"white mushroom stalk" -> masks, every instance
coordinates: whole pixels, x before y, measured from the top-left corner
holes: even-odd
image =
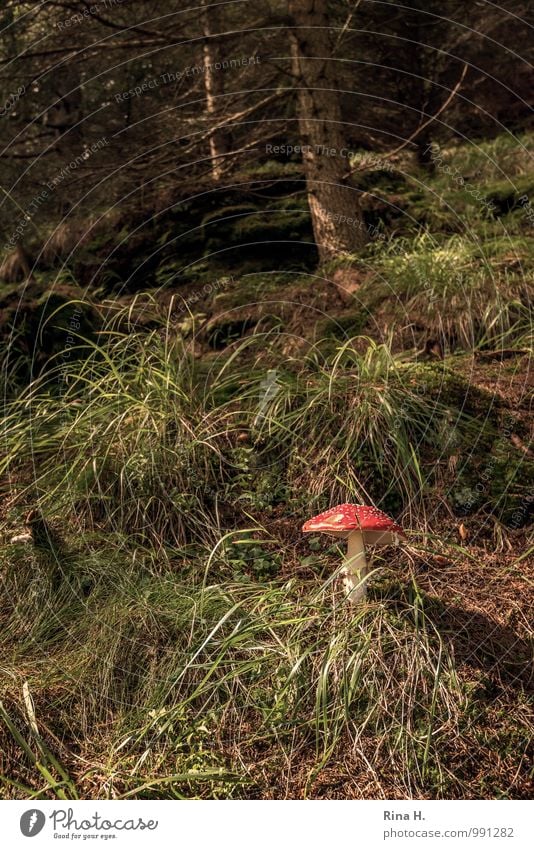
[[[366,578],[368,570],[363,533],[358,529],[349,533],[347,541],[347,551],[342,572],[345,591],[351,603],[356,603],[365,600],[367,595],[367,583]]]
[[[405,534],[402,528],[391,518],[374,506],[358,505],[345,503],[332,508],[305,522],[302,528],[304,533],[324,533],[338,538],[347,539],[347,550],[341,571],[348,602],[352,604],[364,601],[367,595],[368,569],[366,554],[366,545],[382,546],[396,544]]]

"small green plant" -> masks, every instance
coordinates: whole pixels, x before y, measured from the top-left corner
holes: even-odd
[[[279,553],[271,551],[261,544],[261,540],[241,536],[225,545],[224,556],[225,560],[232,567],[234,580],[255,580],[259,581],[272,579],[277,576],[281,563],[281,559]]]

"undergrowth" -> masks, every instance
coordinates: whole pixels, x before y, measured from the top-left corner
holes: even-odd
[[[496,377],[477,387],[461,373],[459,350],[527,356],[532,344],[529,276],[533,271],[531,237],[514,199],[493,220],[439,170],[427,182],[447,203],[434,203],[423,224],[368,247],[356,266],[366,272],[355,285],[356,331],[347,338],[318,338],[318,309],[306,344],[286,356],[280,322],[258,329],[251,319],[240,336],[204,347],[198,328],[210,305],[179,298],[163,309],[155,297],[102,307],[91,338],[80,334],[69,358],[55,347],[34,372],[27,368],[27,339],[15,329],[2,367],[4,406],[1,425],[0,670],[0,791],[5,798],[369,798],[527,798],[532,780],[528,752],[533,730],[528,704],[528,568],[534,553],[527,536],[534,471],[524,419],[526,393],[510,400],[499,394]],[[340,501],[375,503],[404,524],[409,541],[374,554],[369,603],[357,609],[347,605],[338,583],[341,547],[318,538],[301,541],[300,525],[314,513]],[[503,168],[515,182],[527,179],[525,154],[503,139],[443,153],[470,179],[501,181]],[[215,288],[214,306],[245,311],[264,278],[251,277],[248,289],[233,279]],[[416,326],[442,341],[446,359],[427,361],[399,343],[405,329]],[[287,276],[280,272],[265,284],[273,303]],[[50,332],[58,318],[53,309],[43,320]],[[458,212],[474,209],[472,218],[458,222]],[[19,376],[35,374],[28,386]],[[446,204],[459,201],[453,216]]]

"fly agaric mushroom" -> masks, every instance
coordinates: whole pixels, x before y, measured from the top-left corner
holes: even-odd
[[[404,531],[396,522],[375,507],[345,503],[332,508],[307,521],[302,528],[303,533],[312,533],[323,532],[339,538],[347,539],[347,554],[344,559],[343,576],[345,589],[350,601],[354,603],[366,598],[366,577],[368,570],[365,549],[365,544],[388,545],[396,543],[399,537],[405,537]]]

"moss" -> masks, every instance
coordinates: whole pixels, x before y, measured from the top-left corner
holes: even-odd
[[[239,270],[241,274],[261,270],[273,270],[281,267],[306,269],[314,267],[317,261],[317,251],[313,238],[309,210],[297,202],[289,205],[285,199],[259,209],[243,206],[236,212],[236,207],[230,208],[232,214],[224,216],[224,209],[210,215],[208,224],[213,222],[215,226],[204,226],[206,239],[203,248],[204,255],[210,257],[211,264],[216,267],[222,266],[231,271]]]
[[[409,384],[422,394],[428,395],[441,404],[461,412],[464,416],[469,416],[494,428],[498,428],[502,403],[500,396],[472,384],[463,376],[455,371],[443,362],[429,363],[411,364],[407,366]]]
[[[375,190],[384,192],[385,191],[397,193],[405,191],[409,185],[407,177],[399,171],[386,168],[376,168],[363,172],[357,176],[355,182],[360,190],[373,192]]]
[[[471,254],[473,258],[485,260],[507,260],[511,265],[516,258],[524,262],[534,263],[534,237],[524,234],[520,236],[516,236],[511,239],[510,235],[507,231],[504,235],[498,235],[485,237],[482,243],[476,242],[471,245]]]
[[[434,193],[427,192],[412,192],[407,201],[407,217],[412,220],[412,228],[423,226],[435,235],[440,233],[449,234],[461,233],[465,228],[464,223],[455,204],[451,201],[439,200]]]
[[[533,515],[534,501],[531,495],[534,491],[534,463],[530,460],[526,459],[524,454],[507,445],[505,450],[488,459],[495,459],[491,469],[487,496],[491,510],[504,525],[513,528],[520,528],[529,524]]]
[[[258,239],[262,241],[291,240],[295,240],[301,238],[304,232],[309,232],[310,217],[308,212],[298,209],[288,209],[283,210],[273,209],[260,211],[254,216],[250,215],[236,223],[235,232],[237,236],[248,239]]]
[[[254,273],[245,275],[234,280],[227,286],[215,295],[212,306],[215,313],[255,304],[259,301],[269,300],[272,294],[273,298],[279,291],[288,285],[288,275],[282,273],[266,272],[261,274]]]
[[[338,340],[343,342],[348,339],[362,334],[368,322],[371,312],[363,306],[359,310],[328,319],[318,326],[317,331],[317,335],[326,339]]]
[[[525,195],[532,197],[534,193],[534,181],[531,176],[525,175],[493,184],[493,185],[486,195],[486,200],[494,205],[496,209],[496,215],[501,216],[505,215],[521,206],[520,198]]]
[[[222,350],[230,344],[239,340],[257,325],[257,317],[247,316],[249,317],[236,317],[229,320],[220,321],[211,325],[207,334],[207,343],[213,350]]]
[[[224,224],[242,216],[252,215],[260,211],[256,205],[251,203],[244,203],[220,207],[214,210],[210,210],[202,219],[201,224],[204,229],[209,225],[214,224],[218,227]],[[205,236],[207,234],[205,229]]]

